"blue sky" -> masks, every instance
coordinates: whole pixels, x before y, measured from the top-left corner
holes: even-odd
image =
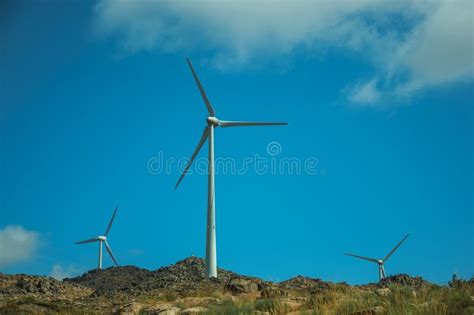
[[[216,183],[217,239],[218,266],[223,268],[276,281],[300,274],[335,281],[362,283],[377,280],[377,266],[343,256],[344,251],[381,258],[408,232],[411,236],[386,264],[386,274],[406,273],[445,283],[454,271],[462,277],[474,276],[474,198],[473,17],[467,0],[450,3],[412,2],[382,6],[370,1],[351,2],[343,8],[331,2],[282,3],[271,8],[263,1],[253,5],[243,1],[228,5],[211,1],[203,5],[163,2],[82,2],[9,1],[1,3],[0,98],[0,272],[71,276],[96,266],[97,246],[90,244],[75,246],[73,242],[103,233],[116,204],[119,208],[109,239],[119,263],[154,269],[191,255],[204,256],[207,176],[194,172],[186,177],[176,192],[173,188],[180,174],[174,165],[169,172],[150,173],[149,162],[161,157],[165,160],[189,158],[201,134],[207,113],[184,58],[190,56],[219,118],[226,120],[288,120],[288,127],[216,129],[216,158],[233,158],[237,166],[256,155],[271,160],[318,161],[313,175],[303,168],[301,174],[258,172],[252,166],[243,174],[217,174]],[[272,157],[266,148],[275,141],[281,150]]]

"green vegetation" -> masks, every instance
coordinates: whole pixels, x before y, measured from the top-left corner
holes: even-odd
[[[396,315],[474,315],[474,288],[467,286],[452,287],[438,286],[427,286],[416,289],[406,286],[393,285],[385,289],[349,288],[343,289],[336,287],[311,295],[300,297],[306,301],[300,308],[301,314],[336,315],[354,314],[358,315],[373,314]],[[284,314],[292,310],[284,303],[285,299],[275,299],[239,300],[227,299],[218,304],[208,306],[209,311],[205,314],[215,315],[226,314],[253,314],[257,311],[273,314]]]
[[[212,315],[231,315],[250,314],[254,314],[255,308],[254,303],[247,301],[243,301],[235,302],[231,299],[227,299],[218,305],[212,305],[208,306],[209,311],[205,314]]]

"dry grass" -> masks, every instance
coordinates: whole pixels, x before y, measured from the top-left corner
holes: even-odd
[[[474,287],[442,287],[434,286],[417,289],[401,286],[391,286],[385,295],[374,290],[354,288],[340,288],[336,287],[317,294],[306,296],[306,302],[301,308],[301,314],[341,315],[350,314],[419,315],[474,315]],[[241,301],[228,300],[221,304],[211,306],[208,314],[253,314],[257,311],[273,314],[284,314],[290,310],[277,298],[265,299]]]

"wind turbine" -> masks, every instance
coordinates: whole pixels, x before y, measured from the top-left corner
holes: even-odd
[[[379,280],[381,280],[386,277],[384,268],[384,264],[390,257],[400,246],[408,237],[410,235],[408,233],[383,259],[381,259],[371,258],[352,254],[346,253],[344,254],[346,255],[365,260],[376,263],[378,264]]]
[[[208,278],[217,277],[216,239],[215,216],[215,181],[214,158],[214,129],[218,127],[224,128],[229,127],[256,126],[288,125],[287,123],[277,122],[258,122],[236,121],[227,121],[219,120],[216,116],[215,111],[208,99],[199,79],[195,72],[190,60],[186,58],[188,64],[203,99],[208,112],[208,116],[206,120],[206,124],[201,137],[190,159],[176,184],[175,189],[177,188],[187,172],[204,143],[208,140],[209,155],[208,168],[208,196],[207,219],[206,252],[206,275]]]
[[[107,241],[107,236],[110,230],[117,212],[117,207],[116,207],[104,234],[87,240],[77,242],[74,244],[82,244],[86,243],[99,242],[99,253],[98,266],[98,270],[102,270],[102,246],[104,242],[105,246],[105,247],[108,253],[112,259],[116,266],[118,266],[118,264]]]

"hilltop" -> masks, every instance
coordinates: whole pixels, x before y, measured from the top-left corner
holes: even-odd
[[[334,283],[300,275],[282,282],[277,283],[243,275],[219,268],[219,279],[208,279],[204,278],[205,264],[203,258],[189,257],[172,265],[151,271],[133,266],[113,267],[100,271],[92,270],[80,276],[59,281],[49,277],[22,275],[0,275],[0,314],[15,314],[19,313],[44,314],[54,313],[59,314],[81,313],[114,314],[191,314],[199,313],[218,314],[275,314],[315,312],[319,314],[401,314],[411,312],[411,314],[472,314],[474,310],[474,278],[468,281],[456,280],[445,286],[439,286],[428,282],[420,277],[412,277],[408,275],[397,275],[388,277],[379,283],[354,286],[343,283]]]

